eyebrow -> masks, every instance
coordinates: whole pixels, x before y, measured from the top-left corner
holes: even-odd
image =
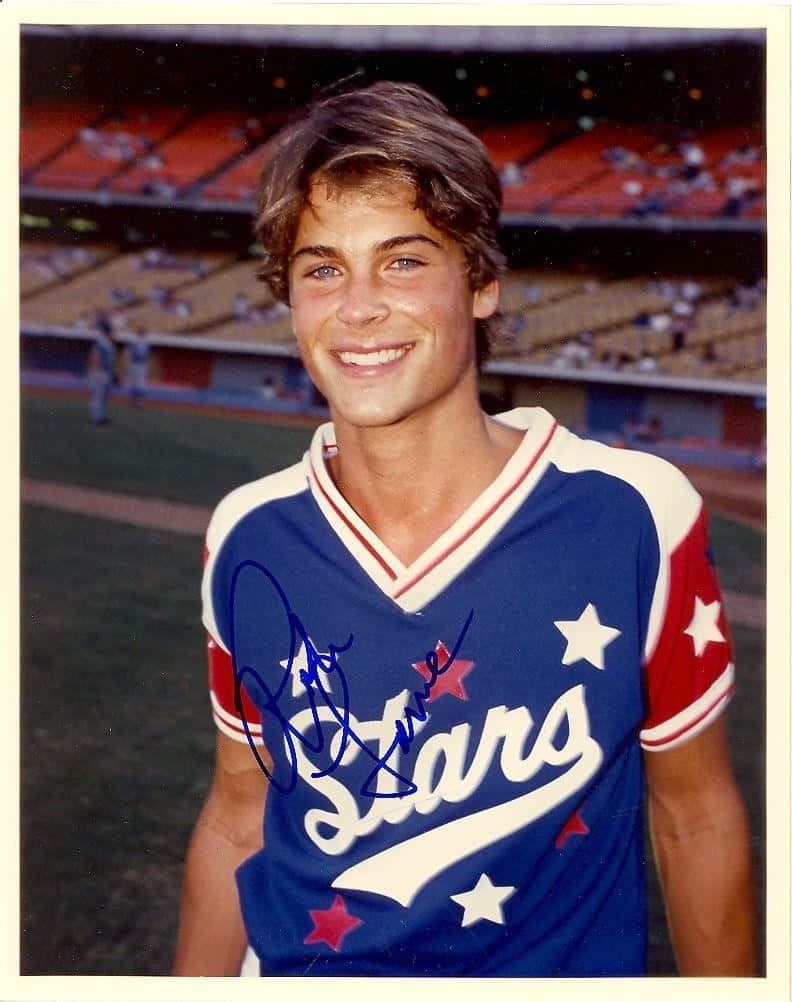
[[[441,244],[427,235],[419,233],[414,233],[392,237],[375,245],[374,250],[378,253],[386,252],[407,244],[419,242],[425,243],[442,250]],[[336,258],[342,256],[336,248],[326,245],[309,245],[301,247],[292,254],[290,259],[291,263],[301,256]]]

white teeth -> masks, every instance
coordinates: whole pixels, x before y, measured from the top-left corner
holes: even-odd
[[[345,364],[370,367],[384,364],[398,359],[405,355],[411,346],[399,347],[401,348],[384,349],[377,351],[363,353],[344,351],[338,353],[340,360]]]

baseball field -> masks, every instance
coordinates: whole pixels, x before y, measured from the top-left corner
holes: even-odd
[[[167,974],[175,935],[182,865],[188,835],[209,782],[214,733],[209,711],[199,599],[203,525],[210,509],[230,488],[293,462],[305,448],[312,430],[255,419],[113,405],[109,426],[91,426],[85,400],[29,393],[22,398],[23,498],[22,531],[22,902],[22,974]],[[765,687],[764,593],[765,589],[765,535],[755,520],[742,521],[731,508],[728,517],[712,511],[712,542],[735,640],[738,691],[729,713],[735,767],[751,816],[760,899],[764,901],[765,784],[764,779]],[[651,877],[651,972],[660,975],[674,972],[659,893]]]

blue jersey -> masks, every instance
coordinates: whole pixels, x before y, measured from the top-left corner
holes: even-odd
[[[334,445],[332,424],[319,428],[303,463],[234,491],[218,506],[208,530],[203,592],[214,718],[224,733],[249,744],[272,779],[264,807],[265,845],[236,874],[248,937],[265,970],[277,975],[597,976],[645,974],[646,912],[642,834],[642,749],[663,750],[705,728],[724,707],[734,687],[730,645],[699,496],[679,471],[655,457],[581,440],[540,409],[519,409],[498,418],[525,431],[522,443],[499,476],[449,530],[410,566],[403,565],[349,506],[334,485],[325,462]],[[429,479],[415,490],[433,490]]]

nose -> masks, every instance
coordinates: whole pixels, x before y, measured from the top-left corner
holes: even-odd
[[[339,321],[357,330],[385,319],[390,312],[382,286],[377,277],[366,274],[347,274],[341,292],[341,298],[336,314]]]

